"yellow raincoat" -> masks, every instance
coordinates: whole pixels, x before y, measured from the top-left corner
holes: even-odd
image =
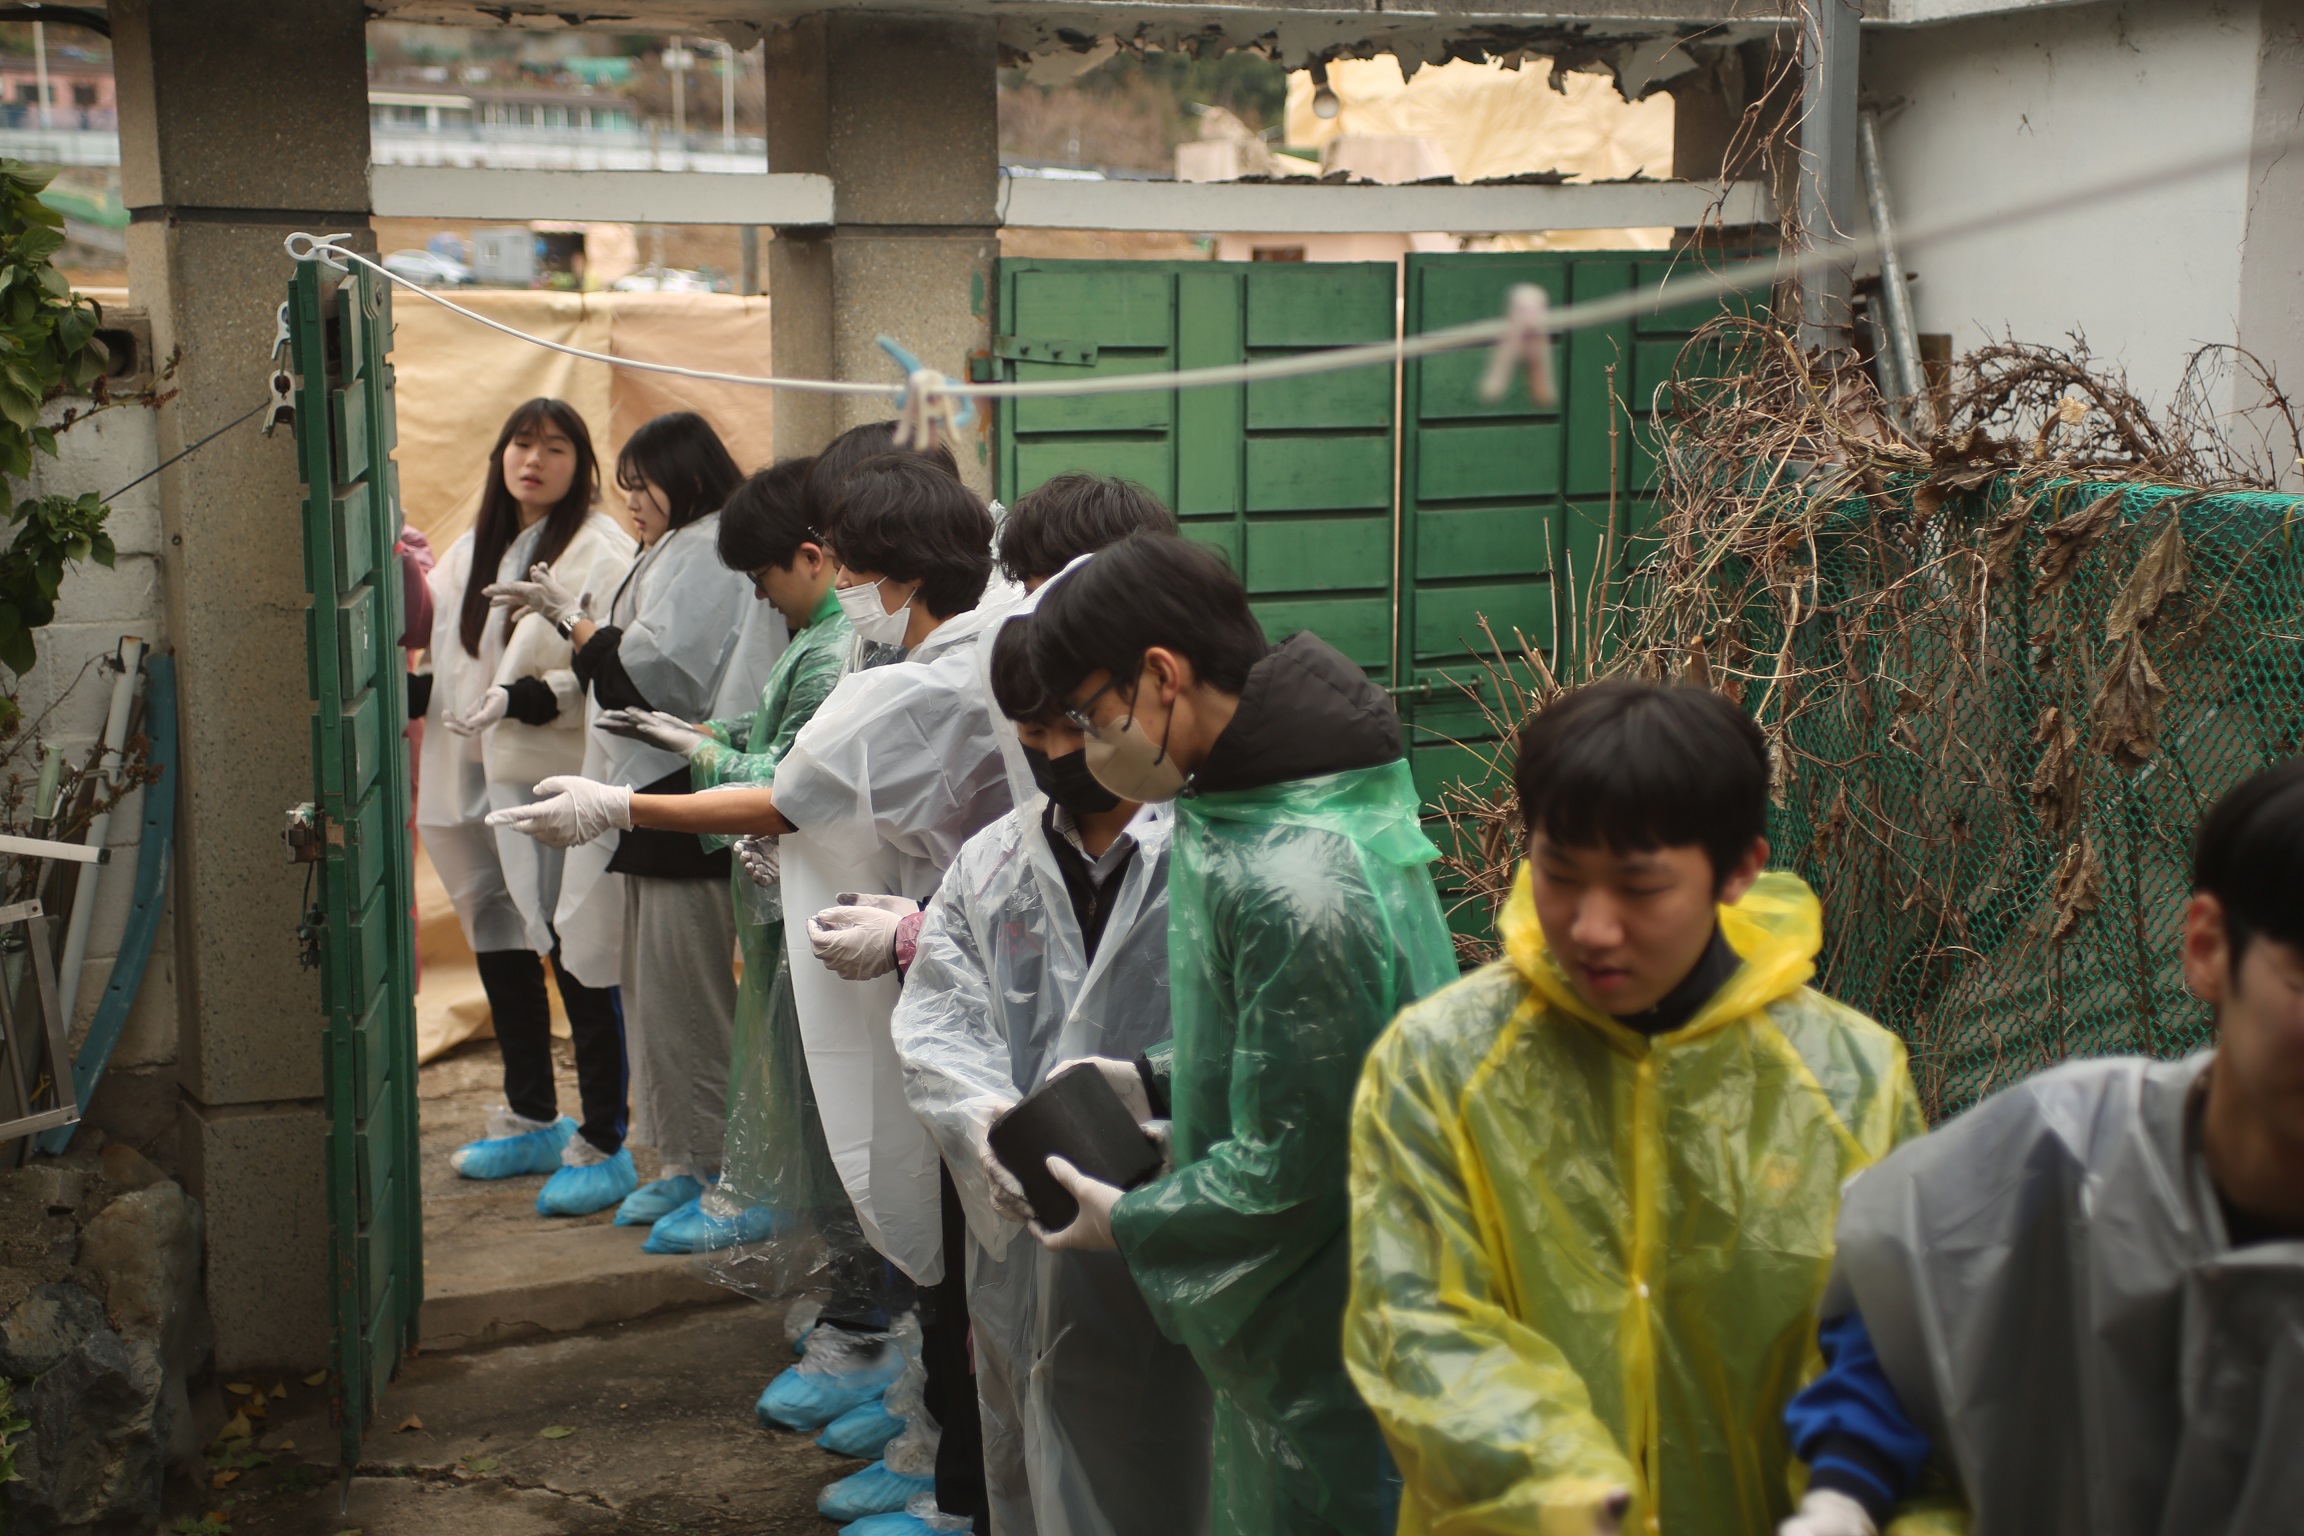
[[[1351,1169],[1353,1286],[1346,1317],[1346,1363],[1394,1450],[1405,1479],[1402,1536],[1586,1532],[1614,1489],[1633,1495],[1624,1531],[1689,1536],[1765,1536],[1793,1507],[1796,1472],[1781,1419],[1787,1399],[1817,1369],[1816,1308],[1828,1274],[1842,1182],[1924,1128],[1902,1044],[1874,1022],[1806,987],[1820,942],[1820,905],[1796,876],[1770,872],[1720,915],[1723,935],[1744,963],[1684,1027],[1649,1040],[1579,1000],[1545,945],[1524,868],[1500,923],[1508,956],[1404,1011],[1370,1054],[1354,1106]]]

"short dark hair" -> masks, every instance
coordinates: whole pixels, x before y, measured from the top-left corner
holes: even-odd
[[[2223,796],[2206,814],[2195,837],[2193,892],[2215,896],[2223,909],[2231,962],[2235,972],[2247,944],[2260,933],[2304,953],[2304,896],[2298,888],[2298,871],[2304,868],[2304,758],[2295,758],[2259,773]]]
[[[1567,847],[1604,847],[1619,853],[1677,846],[1701,845],[1710,862],[1716,889],[1766,831],[1770,774],[1767,742],[1758,725],[1724,696],[1696,687],[1611,679],[1576,689],[1532,716],[1520,729],[1515,782],[1524,829]]]
[[[770,567],[790,567],[802,543],[823,543],[807,519],[802,492],[813,458],[787,458],[748,476],[723,505],[717,533],[717,553],[723,566],[746,574]]]
[[[949,445],[940,441],[931,449],[899,449],[894,442],[895,421],[887,420],[859,425],[840,434],[815,457],[806,480],[803,497],[812,526],[829,538],[838,515],[839,492],[847,477],[866,462],[893,455],[909,457],[958,481],[960,477],[956,459]]]
[[[655,416],[636,429],[618,454],[615,475],[617,486],[628,491],[643,489],[643,479],[662,490],[671,527],[678,528],[720,509],[744,476],[714,429],[697,412],[681,411]]]
[[[990,665],[991,690],[997,707],[1006,718],[1021,724],[1055,725],[1062,718],[1058,704],[1042,685],[1032,654],[1030,614],[1022,614],[1006,619],[995,636]]]
[[[1128,480],[1075,471],[1056,476],[1017,500],[999,527],[998,560],[1002,573],[1016,583],[1052,577],[1080,556],[1100,550],[1134,533],[1176,534],[1178,525],[1172,512],[1147,488]]]
[[[1043,684],[1059,703],[1069,697],[1086,677],[1103,669],[1124,687],[1137,676],[1146,650],[1159,645],[1187,657],[1200,682],[1235,695],[1244,687],[1249,672],[1270,650],[1238,578],[1219,555],[1196,543],[1171,535],[1137,533],[1120,540],[1068,575],[1041,588],[1032,627],[1034,656]]]
[[[909,455],[893,455],[866,462],[844,479],[828,534],[840,564],[851,571],[865,571],[902,581],[920,580],[919,601],[941,619],[975,607],[991,577],[993,524],[986,506],[958,479]]]

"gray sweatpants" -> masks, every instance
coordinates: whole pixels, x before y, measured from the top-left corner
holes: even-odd
[[[622,995],[631,1070],[632,1140],[655,1150],[663,1162],[685,1164],[706,1176],[721,1165],[736,992],[734,913],[726,880],[671,880],[627,875]]]

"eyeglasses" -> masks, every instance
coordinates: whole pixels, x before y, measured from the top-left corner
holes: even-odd
[[[1066,705],[1061,708],[1061,712],[1068,721],[1085,733],[1093,733],[1097,729],[1090,717],[1090,712],[1099,697],[1118,686],[1119,678],[1110,676],[1107,681],[1077,705]]]

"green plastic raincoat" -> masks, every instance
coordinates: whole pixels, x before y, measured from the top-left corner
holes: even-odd
[[[1649,1039],[1582,1003],[1546,947],[1524,868],[1501,920],[1506,956],[1404,1014],[1372,1053],[1354,1110],[1352,1153],[1353,1286],[1344,1347],[1353,1377],[1383,1426],[1405,1476],[1401,1533],[1586,1533],[1614,1490],[1632,1494],[1625,1531],[1730,1536],[1772,1532],[1793,1506],[1795,1470],[1781,1421],[1786,1400],[1819,1366],[1814,1327],[1844,1181],[1924,1129],[1902,1044],[1874,1022],[1806,987],[1822,935],[1819,903],[1796,876],[1770,872],[1719,918],[1743,964],[1683,1028]]]
[[[723,1172],[718,1186],[707,1197],[720,1215],[762,1205],[793,1215],[796,1224],[768,1243],[714,1256],[712,1267],[720,1277],[762,1296],[830,1295],[840,1283],[812,1238],[821,1235],[837,1244],[855,1224],[830,1155],[812,1092],[789,980],[779,894],[757,888],[739,861],[730,877],[743,969],[736,1006]],[[828,591],[806,627],[794,635],[763,684],[759,706],[749,718],[711,721],[690,756],[691,781],[698,791],[722,785],[772,786],[777,765],[844,673],[853,633],[833,594]],[[851,1255],[858,1274],[878,1267],[860,1255]],[[733,839],[707,835],[708,846],[724,845]],[[858,1229],[852,1243],[869,1253]]]
[[[1427,867],[1438,852],[1418,826],[1418,799],[1407,763],[1378,766],[1179,800],[1170,874],[1173,1052],[1169,1069],[1175,1170],[1126,1195],[1113,1215],[1119,1245],[1161,1329],[1192,1349],[1215,1392],[1213,1531],[1251,1536],[1328,1530],[1373,1534],[1389,1528],[1397,1486],[1375,1427],[1342,1368],[1338,1327],[1347,1287],[1347,1132],[1349,1108],[1366,1051],[1398,1009],[1457,976],[1452,944]]]

